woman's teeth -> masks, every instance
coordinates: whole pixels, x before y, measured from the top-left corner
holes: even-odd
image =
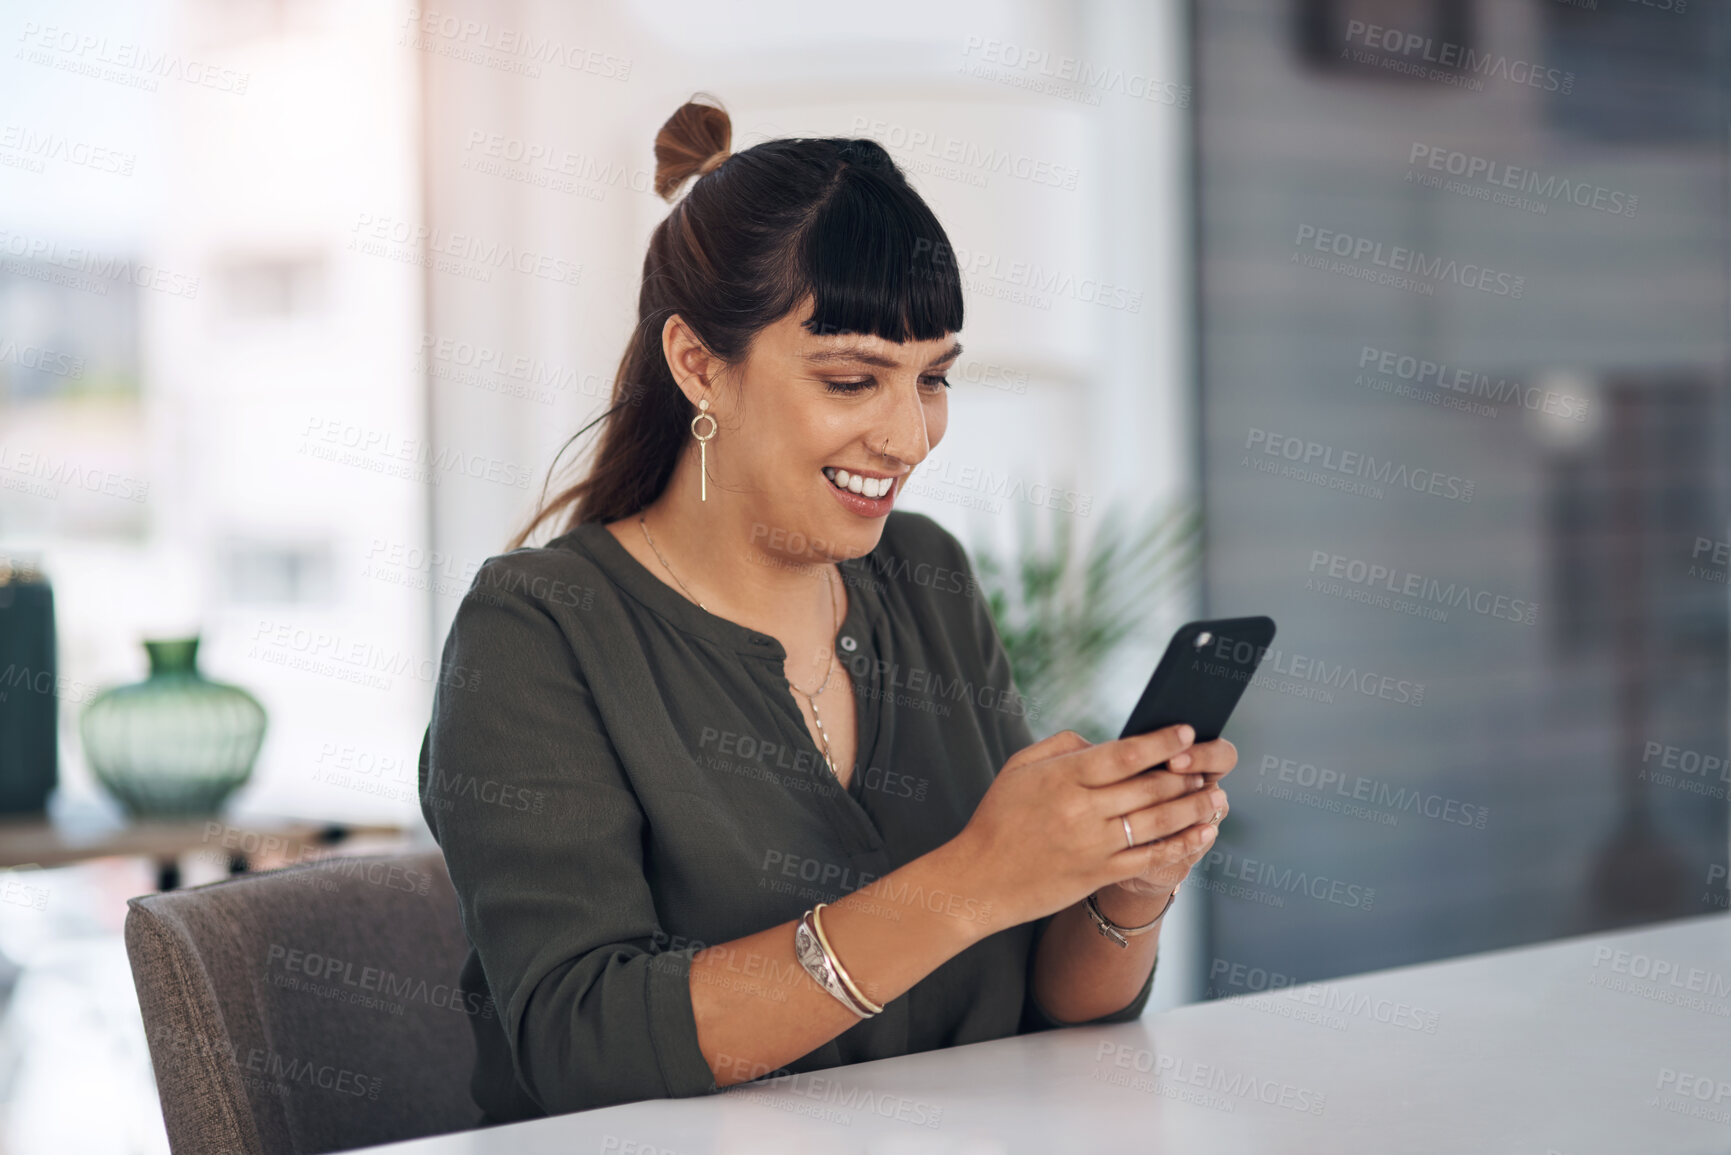
[[[832,467],[825,467],[823,471],[828,479],[837,487],[873,499],[881,497],[889,492],[893,488],[894,478],[870,478]]]

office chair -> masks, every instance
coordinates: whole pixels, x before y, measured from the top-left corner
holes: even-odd
[[[494,1006],[464,997],[457,984],[468,949],[443,856],[433,854],[337,858],[129,900],[125,937],[172,1151],[177,1155],[308,1155],[470,1129],[480,1122],[468,1088],[475,1053],[471,1019],[496,1019]]]

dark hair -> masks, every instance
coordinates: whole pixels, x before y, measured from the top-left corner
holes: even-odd
[[[701,92],[671,115],[656,136],[655,192],[668,201],[694,173],[699,178],[652,234],[643,266],[637,321],[616,375],[609,409],[566,442],[554,462],[589,428],[602,424],[597,454],[587,475],[548,499],[552,466],[536,512],[507,548],[519,548],[545,522],[569,511],[564,527],[615,520],[638,512],[660,496],[670,479],[697,411],[675,384],[662,350],[662,332],[668,316],[678,313],[710,352],[731,366],[743,361],[756,334],[810,297],[814,309],[804,328],[815,334],[860,333],[895,342],[938,339],[963,327],[962,285],[947,237],[931,210],[880,145],[868,139],[786,138],[769,140],[730,156],[731,121],[718,103],[700,103]]]

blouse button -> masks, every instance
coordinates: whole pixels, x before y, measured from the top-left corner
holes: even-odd
[[[854,652],[858,647],[857,641],[850,635],[844,635],[839,638],[841,648],[848,653]]]

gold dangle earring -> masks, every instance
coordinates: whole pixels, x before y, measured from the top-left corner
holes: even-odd
[[[709,405],[707,398],[699,400],[700,412],[692,419],[691,426],[692,435],[700,444],[700,500],[707,502],[707,443],[715,436],[717,425],[715,418],[707,412]],[[707,433],[698,434],[698,422],[707,420],[710,424]]]

